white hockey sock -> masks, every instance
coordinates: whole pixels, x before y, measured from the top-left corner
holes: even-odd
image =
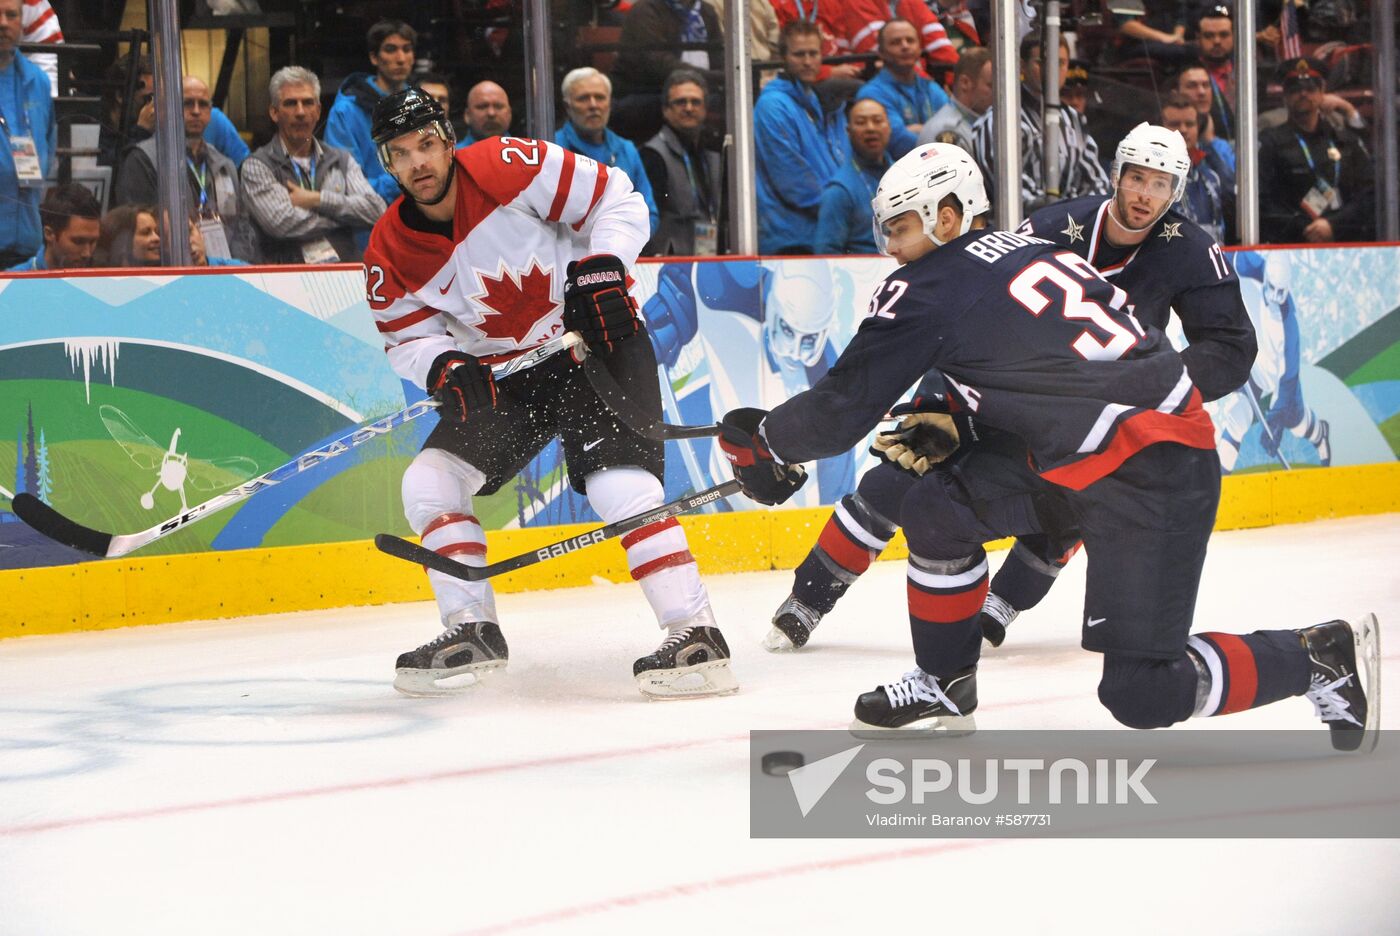
[[[633,578],[639,583],[662,628],[673,629],[695,622],[713,623],[708,597],[682,528],[674,518],[647,526],[621,537]],[[637,467],[618,467],[595,472],[587,478],[585,486],[590,503],[607,524],[659,506],[665,502],[663,486],[651,473]]]
[[[486,565],[486,549],[484,531],[473,513],[472,496],[486,480],[480,471],[457,457],[438,449],[424,449],[404,472],[402,494],[406,517],[412,529],[421,536],[425,547],[464,564],[479,566]],[[488,582],[469,582],[430,570],[428,575],[443,621],[448,619],[498,622],[493,590]]]

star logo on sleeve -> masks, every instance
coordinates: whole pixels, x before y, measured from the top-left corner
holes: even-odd
[[[1058,233],[1068,236],[1070,244],[1085,240],[1083,233],[1084,225],[1077,223],[1073,217],[1067,214],[1067,227]]]
[[[1171,222],[1163,224],[1163,229],[1158,236],[1170,242],[1175,237],[1185,237],[1180,231],[1182,222]]]

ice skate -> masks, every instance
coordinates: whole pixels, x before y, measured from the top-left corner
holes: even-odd
[[[822,613],[807,606],[790,594],[775,612],[770,630],[762,641],[762,646],[771,652],[791,651],[802,648],[809,640],[812,632],[823,617]]]
[[[978,623],[985,640],[994,647],[999,647],[1005,639],[1006,630],[1019,614],[1018,610],[1012,607],[994,593],[989,593],[979,614]]]
[[[939,732],[951,736],[971,734],[977,729],[972,714],[977,707],[976,688],[976,665],[941,679],[929,675],[918,668],[906,674],[900,681],[888,684],[859,696],[855,705],[855,718],[849,730],[857,736],[893,731]]]
[[[486,673],[506,667],[508,660],[508,646],[497,623],[468,621],[455,623],[449,622],[450,626],[440,635],[417,649],[400,655],[396,663],[395,690],[410,696],[431,696],[451,694],[475,686]]]
[[[634,674],[639,690],[652,699],[674,699],[729,694],[738,690],[738,683],[730,668],[729,649],[719,629],[711,625],[695,624],[673,633],[666,637],[656,651],[635,661]]]
[[[1311,664],[1310,687],[1305,696],[1314,704],[1317,715],[1329,726],[1333,748],[1351,752],[1365,746],[1368,751],[1374,749],[1379,737],[1380,707],[1380,642],[1378,624],[1374,614],[1368,614],[1355,624],[1337,620],[1298,631],[1309,654]]]

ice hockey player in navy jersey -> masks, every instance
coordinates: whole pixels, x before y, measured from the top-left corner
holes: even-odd
[[[1019,229],[1073,250],[1130,295],[1134,317],[1143,324],[1165,330],[1174,308],[1190,345],[1181,353],[1188,372],[1206,402],[1228,394],[1246,383],[1256,354],[1256,337],[1234,272],[1218,246],[1204,230],[1173,209],[1191,167],[1185,143],[1178,132],[1144,123],[1130,132],[1118,146],[1113,169],[1114,193],[1110,196],[1089,196],[1039,209]],[[793,591],[774,614],[773,627],[763,643],[768,649],[783,650],[804,646],[818,623],[897,532],[892,516],[913,479],[885,464],[865,473],[857,490],[841,501],[795,574]],[[1019,538],[992,582],[980,622],[987,641],[999,646],[1012,619],[1044,598],[1061,569],[1079,548],[1079,532],[1071,527]],[[1154,191],[1146,171],[1153,169],[1160,191]]]
[[[946,401],[932,410],[914,400],[897,429],[878,436],[875,449],[919,478],[902,501],[897,519],[909,542],[907,593],[916,667],[901,678],[858,696],[854,729],[974,730],[977,667],[982,640],[977,620],[989,585],[986,540],[1041,532],[1041,515],[1066,515],[1082,532],[1088,564],[1082,644],[1105,657],[1098,698],[1118,721],[1136,729],[1168,726],[1192,716],[1225,714],[1306,693],[1342,750],[1358,748],[1377,713],[1366,704],[1379,676],[1378,633],[1372,616],[1355,625],[1338,620],[1300,630],[1190,634],[1196,594],[1221,487],[1212,427],[1186,367],[1160,331],[1133,318],[1127,295],[1078,255],[1034,236],[983,229],[988,204],[979,169],[955,146],[931,143],[907,154],[887,172],[873,202],[880,247],[902,264],[875,292],[868,316],[825,379],[770,412],[741,408],[724,416],[720,443],[747,495],[763,503],[782,503],[806,478],[792,466],[856,445],[920,377],[935,369],[943,378]],[[982,438],[959,447],[964,415],[974,418]]]
[[[637,404],[661,416],[656,360],[628,290],[629,270],[649,236],[646,205],[625,176],[545,141],[500,137],[454,152],[452,128],[437,103],[413,87],[384,98],[375,108],[372,132],[382,162],[404,191],[374,227],[365,256],[368,302],[395,372],[439,399],[441,419],[403,476],[405,516],[426,547],[468,565],[486,565],[486,539],[473,508],[473,496],[493,493],[509,481],[553,438],[560,437],[571,483],[609,524],[663,504],[663,447],[630,431],[597,398],[572,355],[558,354],[495,384],[489,364],[513,358],[569,331],[577,331]],[[682,528],[671,518],[622,537],[629,567],[667,635],[657,650],[633,663],[638,689],[652,697],[713,695],[736,690],[725,646]],[[508,654],[489,581],[467,582],[429,570],[444,629],[434,640],[397,658],[395,687],[410,695],[437,695],[506,665]]]

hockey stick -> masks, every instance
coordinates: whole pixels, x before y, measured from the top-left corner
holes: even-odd
[[[1254,412],[1255,416],[1259,422],[1263,433],[1273,445],[1275,450],[1274,454],[1285,470],[1291,470],[1291,466],[1282,451],[1282,441],[1276,437],[1268,422],[1252,382],[1248,380],[1242,389]]]
[[[632,431],[646,438],[656,441],[665,441],[711,437],[719,435],[719,424],[700,426],[676,425],[662,422],[645,413],[621,388],[602,360],[591,353],[582,362],[588,380],[594,391],[620,421]]]
[[[704,491],[669,502],[651,510],[583,533],[548,546],[482,567],[468,566],[424,547],[393,535],[380,533],[375,538],[376,547],[387,554],[466,581],[480,581],[551,559],[567,555],[580,549],[692,511],[740,491],[739,482],[729,480]]]
[[[426,399],[367,424],[319,448],[301,455],[292,461],[195,506],[144,531],[130,534],[111,534],[83,526],[60,513],[36,497],[26,492],[15,495],[11,509],[24,522],[45,536],[62,544],[102,558],[120,557],[268,488],[289,480],[308,469],[388,432],[437,408],[437,400]],[[531,367],[559,352],[581,344],[577,333],[567,332],[530,351],[492,367],[493,377],[498,380]]]

